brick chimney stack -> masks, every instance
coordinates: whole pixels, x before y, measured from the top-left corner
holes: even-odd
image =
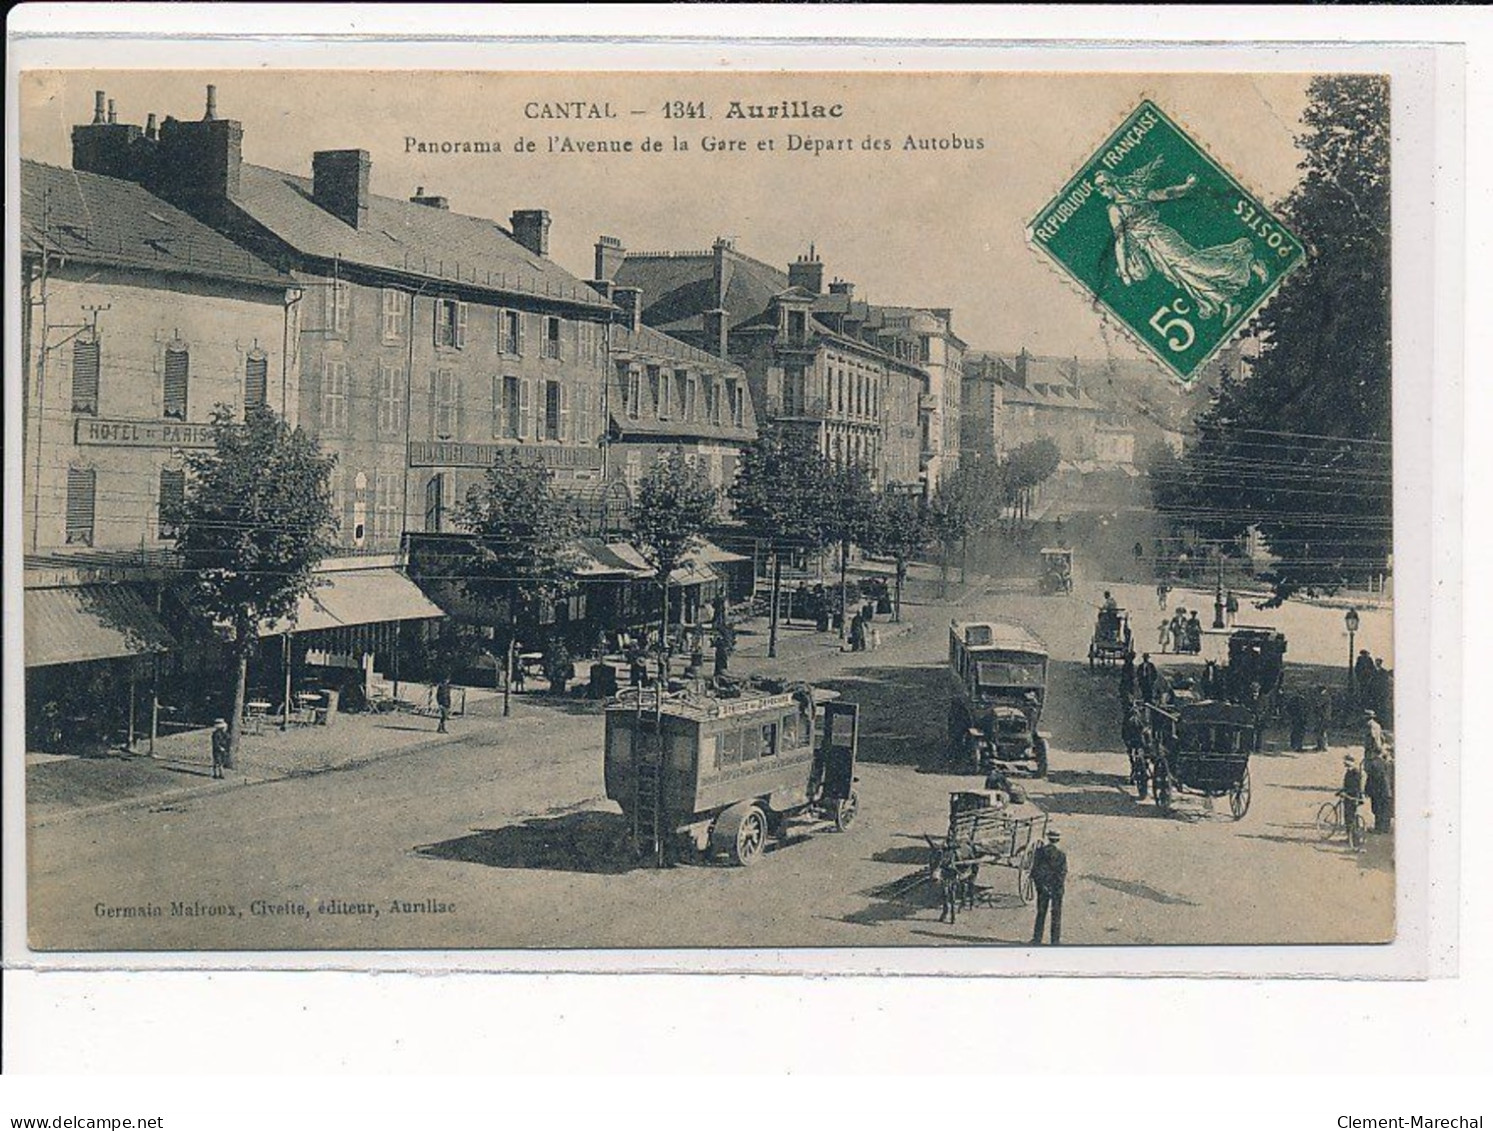
[[[824,266],[811,243],[808,253],[789,265],[789,282],[791,287],[800,287],[814,294],[820,294],[823,289]]]
[[[72,163],[75,170],[135,181],[143,181],[150,166],[154,147],[146,141],[140,127],[118,122],[115,102],[101,90],[95,92],[93,119],[89,124],[75,126],[72,131]]]
[[[365,227],[368,218],[371,160],[368,152],[360,149],[319,151],[313,154],[313,199],[321,207],[355,229]]]
[[[188,211],[197,214],[211,223],[220,222],[223,205],[239,194],[242,162],[242,125],[238,121],[217,116],[215,87],[208,86],[206,114],[200,121],[184,121],[168,116],[162,121],[151,170],[146,178],[146,187]]]
[[[614,280],[626,257],[625,249],[620,239],[613,236],[601,235],[595,245],[595,280],[606,281]]]
[[[534,254],[541,257],[548,257],[549,234],[551,219],[547,210],[539,209],[517,210],[512,213],[510,223],[514,239]]]

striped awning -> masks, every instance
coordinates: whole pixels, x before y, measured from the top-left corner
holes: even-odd
[[[298,633],[320,631],[367,624],[443,617],[445,613],[425,596],[419,587],[393,567],[330,572],[317,575],[317,586],[300,600],[294,622],[266,622],[260,626],[260,636],[274,635],[288,631]]]
[[[25,636],[25,667],[32,667],[127,657],[169,650],[176,644],[137,590],[125,584],[98,585],[26,590],[24,596]]]

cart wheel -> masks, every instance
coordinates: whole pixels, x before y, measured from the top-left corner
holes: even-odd
[[[725,852],[731,864],[745,866],[753,864],[763,852],[768,836],[767,820],[761,809],[754,802],[731,807],[718,817],[711,831],[712,849]]]
[[[1019,896],[1023,903],[1031,903],[1035,893],[1034,883],[1031,875],[1032,853],[1029,849],[1023,856],[1018,867],[1017,888]]]
[[[1230,794],[1230,806],[1232,815],[1235,820],[1241,820],[1249,810],[1251,798],[1251,786],[1249,773],[1247,768],[1240,782]]]
[[[834,818],[836,829],[842,832],[847,831],[854,823],[858,815],[858,796],[853,789],[848,797],[836,803]]]
[[[1046,741],[1039,734],[1034,741],[1035,771],[1038,778],[1046,778],[1048,771],[1048,747]]]
[[[1315,819],[1315,828],[1320,839],[1324,841],[1330,840],[1340,828],[1340,815],[1337,803],[1333,802],[1324,802],[1317,811]]]

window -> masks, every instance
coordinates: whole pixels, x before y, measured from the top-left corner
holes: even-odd
[[[173,539],[179,536],[179,530],[171,516],[178,513],[185,500],[185,471],[164,467],[160,472],[158,502],[158,539]]]
[[[96,474],[94,469],[69,468],[67,478],[66,517],[66,544],[92,546],[94,541],[95,494]]]
[[[784,399],[783,410],[785,415],[792,416],[802,415],[805,405],[805,375],[803,367],[791,367],[784,371]]]
[[[559,441],[562,437],[562,388],[559,382],[551,380],[545,382],[545,400],[542,439],[552,441]]]
[[[744,427],[744,409],[741,388],[738,381],[730,380],[727,383],[727,391],[731,424],[735,427]]]
[[[640,485],[643,473],[641,455],[638,450],[629,450],[626,455],[626,461],[624,471],[624,480],[630,492],[636,492]]]
[[[659,366],[648,366],[647,370],[650,401],[653,415],[659,419],[667,419],[668,415],[667,403],[667,390],[661,388],[661,371]]]
[[[378,431],[385,435],[396,435],[403,429],[405,410],[405,392],[402,366],[381,362],[378,366]]]
[[[579,385],[574,390],[574,405],[575,415],[574,420],[567,430],[567,439],[587,445],[593,443],[596,437],[593,431],[592,409],[593,391],[589,385]]]
[[[437,299],[434,305],[434,344],[438,347],[457,349],[464,349],[467,320],[467,304],[453,299]]]
[[[698,382],[694,375],[688,375],[686,382],[684,409],[684,415],[686,419],[692,421],[698,419]]]
[[[774,722],[765,724],[760,727],[758,748],[755,756],[761,758],[773,757],[777,754],[778,724]]]
[[[432,371],[432,403],[431,422],[433,439],[449,439],[455,437],[459,430],[459,385],[452,369],[443,367]]]
[[[393,288],[383,288],[381,295],[381,336],[384,343],[393,344],[403,339],[405,332],[406,298],[403,292]]]
[[[523,333],[523,321],[520,312],[512,310],[501,310],[499,314],[499,351],[505,355],[518,356],[522,355]]]
[[[675,404],[678,411],[678,415],[681,420],[688,419],[688,375],[686,370],[676,370],[674,374],[674,384]]]
[[[322,394],[322,412],[321,425],[324,432],[339,433],[346,430],[348,421],[348,362],[328,359],[324,363]]]
[[[435,473],[427,482],[425,494],[425,530],[429,533],[441,532],[445,500],[445,484],[447,477],[445,473]]]
[[[788,332],[791,339],[796,342],[803,341],[807,333],[807,320],[806,313],[802,311],[789,311],[788,316]]]
[[[626,378],[626,390],[625,401],[629,418],[637,419],[640,414],[642,399],[642,374],[636,368],[629,368]]]
[[[923,363],[927,363],[931,361],[932,352],[931,345],[931,338],[927,335],[920,335],[918,342],[918,360]]]
[[[544,346],[544,354],[546,358],[558,359],[561,355],[560,345],[561,327],[561,319],[554,317],[546,317],[545,322],[546,334]]]
[[[268,395],[268,359],[265,351],[256,347],[249,352],[245,362],[245,385],[244,402],[246,408],[251,405],[263,405],[267,403]]]
[[[395,538],[400,532],[399,518],[402,484],[398,475],[389,471],[376,471],[374,485],[374,535],[376,539],[383,540]]]
[[[324,312],[324,325],[329,333],[343,335],[348,334],[350,323],[351,286],[346,280],[334,279],[329,281],[323,292],[325,305]]]
[[[354,546],[361,547],[365,545],[367,536],[368,484],[366,473],[360,471],[354,478],[352,498],[352,518],[351,535]]]
[[[516,439],[520,438],[522,403],[520,378],[512,376],[504,376],[495,379],[494,436],[499,438]]]
[[[185,343],[176,339],[166,347],[164,359],[163,404],[162,414],[164,418],[185,421],[187,417],[189,370],[189,350]]]
[[[98,414],[100,358],[100,347],[97,338],[81,337],[72,342],[72,412]]]
[[[704,389],[706,418],[708,422],[717,425],[721,424],[721,411],[718,382],[714,379],[707,376]]]

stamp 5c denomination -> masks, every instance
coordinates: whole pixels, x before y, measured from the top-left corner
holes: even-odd
[[[1148,99],[1136,108],[1028,226],[1028,240],[1052,258],[1171,372],[1187,384],[1304,259],[1303,244],[1272,213]]]

